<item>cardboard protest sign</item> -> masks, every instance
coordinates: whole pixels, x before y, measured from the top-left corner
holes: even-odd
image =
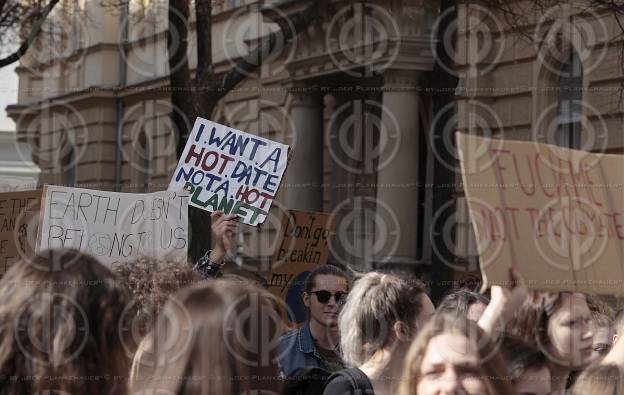
[[[39,216],[39,209],[42,190],[30,190],[32,191],[9,192],[0,194],[0,274],[4,274],[9,267],[19,259],[32,257],[34,253]]]
[[[198,117],[180,159],[169,186],[169,191],[182,188],[190,190],[190,205],[212,212],[219,211],[239,216],[244,223],[255,226],[264,222],[277,192],[288,162],[289,146],[250,134]]]
[[[334,232],[335,219],[333,214],[292,210],[288,210],[282,221],[280,232],[281,236],[281,241],[273,256],[271,271],[268,275],[267,281],[269,285],[269,290],[284,301],[289,310],[289,321],[296,323],[302,322],[306,319],[305,308],[302,303],[301,298],[304,282],[307,276],[316,266],[327,263],[329,253],[328,244]]]
[[[464,188],[477,241],[484,284],[508,284],[509,267],[515,266],[525,279],[529,289],[609,294],[624,294],[624,156],[592,153],[567,149],[545,144],[491,139],[457,133],[457,138]]]
[[[41,206],[40,232],[37,247],[38,252],[49,248],[73,248],[89,253],[97,258],[104,264],[111,266],[121,263],[130,262],[142,257],[148,257],[172,260],[185,261],[187,257],[188,239],[188,191],[164,191],[146,194],[122,193],[55,186],[45,186]]]

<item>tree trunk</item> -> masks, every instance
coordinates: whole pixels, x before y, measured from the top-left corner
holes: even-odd
[[[444,127],[450,120],[453,115],[449,110],[441,114],[441,110],[454,101],[454,89],[448,89],[457,87],[458,81],[457,77],[447,72],[445,68],[440,66],[440,62],[445,65],[452,66],[452,61],[444,47],[444,33],[448,31],[449,25],[457,19],[456,0],[440,0],[440,14],[444,14],[448,9],[454,9],[448,17],[442,19],[438,29],[437,54],[438,58],[433,70],[433,114],[442,115],[433,126],[431,139],[434,151],[440,154],[445,153],[450,157],[440,159],[434,155],[433,170],[433,190],[432,207],[434,215],[448,203],[454,207],[445,207],[443,214],[433,224],[433,242],[438,252],[432,254],[432,263],[431,278],[432,282],[431,293],[432,300],[436,303],[444,296],[452,279],[453,273],[447,262],[454,262],[455,258],[451,245],[447,245],[444,238],[444,225],[447,220],[454,220],[450,216],[455,215],[454,198],[455,173],[442,162],[453,163],[455,157],[444,145],[446,140],[443,135],[445,131]]]
[[[210,117],[219,100],[260,66],[264,54],[269,53],[274,50],[280,36],[285,43],[309,25],[326,4],[327,0],[312,1],[306,9],[285,19],[278,15],[274,21],[280,26],[280,30],[263,37],[257,47],[253,49],[223,76],[215,76],[212,59],[211,30],[211,0],[195,0],[195,6],[198,62],[195,81],[191,77],[188,61],[188,32],[190,9],[190,0],[169,0],[167,40],[170,74],[171,100],[174,106],[171,118],[177,138],[176,152],[179,159],[183,151],[190,133],[187,125],[193,125],[197,116]],[[189,259],[195,261],[211,248],[211,225],[210,214],[206,211],[189,206]]]
[[[199,94],[191,78],[187,55],[188,47],[188,23],[190,11],[189,6],[189,0],[169,0],[167,41],[170,75],[171,99],[173,106],[171,118],[177,140],[176,150],[178,159],[183,151],[190,131],[188,125],[192,125],[199,114],[207,116],[212,112],[212,108],[202,108],[200,113],[198,108]],[[202,256],[205,252],[211,248],[211,222],[209,212],[189,206],[189,245],[188,256],[193,263]],[[198,4],[207,2],[201,0],[197,0]]]

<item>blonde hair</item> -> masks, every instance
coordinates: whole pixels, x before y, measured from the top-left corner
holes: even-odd
[[[132,392],[138,391],[138,390],[147,377],[145,370],[150,371],[149,367],[150,363],[143,358],[149,358],[149,354],[150,350],[153,350],[153,335],[151,331],[146,335],[145,335],[139,344],[132,361],[128,383],[129,387]]]
[[[487,334],[480,329],[476,323],[464,317],[458,317],[445,314],[436,314],[420,331],[408,352],[405,361],[402,379],[399,389],[399,395],[416,395],[416,389],[420,379],[421,366],[430,341],[435,337],[444,333],[452,333],[461,335],[469,339],[479,339],[478,355],[481,372],[481,378],[487,389],[486,395],[510,395],[515,393],[508,379],[504,361],[496,347]]]
[[[623,372],[617,365],[611,364],[599,364],[590,366],[583,371],[576,381],[572,389],[572,394],[577,395],[624,395],[624,383]]]
[[[392,331],[394,323],[400,321],[405,322],[410,329],[422,309],[421,294],[427,293],[424,284],[414,277],[401,278],[397,275],[377,272],[369,272],[356,281],[339,316],[339,327],[341,335],[341,351],[343,359],[348,365],[358,366],[366,362],[374,353],[378,349],[383,348],[389,344],[393,337]]]

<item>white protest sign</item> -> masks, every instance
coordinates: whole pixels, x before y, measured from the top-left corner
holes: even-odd
[[[188,244],[188,191],[166,191],[144,194],[133,194],[45,185],[41,205],[40,231],[37,246],[38,251],[53,248],[74,248],[92,255],[99,259],[102,263],[111,266],[121,263],[130,262],[142,257],[158,258],[167,260],[186,261]]]
[[[197,118],[169,186],[169,190],[186,189],[190,190],[190,205],[212,212],[219,211],[237,215],[244,223],[255,226],[264,222],[277,192],[288,162],[289,146],[241,131],[201,118]]]

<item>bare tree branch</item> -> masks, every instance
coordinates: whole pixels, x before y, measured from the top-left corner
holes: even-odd
[[[12,54],[4,58],[0,59],[0,68],[6,66],[15,62],[19,60],[26,52],[30,46],[34,41],[41,30],[43,25],[51,11],[59,2],[59,0],[51,0],[41,11],[41,15],[34,23],[28,36],[22,43],[18,49]]]

